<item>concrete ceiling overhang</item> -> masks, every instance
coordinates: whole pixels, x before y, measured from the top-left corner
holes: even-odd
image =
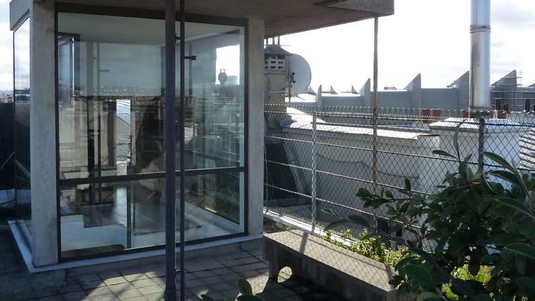
[[[229,0],[225,1],[217,0],[186,0],[186,13],[193,14],[239,18],[257,18],[265,21],[265,38],[299,32],[368,19],[377,16],[386,16],[394,13],[394,0],[332,0],[328,1],[318,0]],[[63,0],[58,2],[115,7],[120,7],[163,10],[163,0]]]

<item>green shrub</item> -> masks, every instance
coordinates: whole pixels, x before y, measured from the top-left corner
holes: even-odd
[[[386,191],[372,192],[361,188],[357,194],[365,207],[386,208],[390,233],[385,233],[375,230],[373,234],[407,247],[409,255],[398,261],[395,267],[398,274],[389,282],[398,288],[398,292],[417,294],[417,300],[501,300],[535,300],[535,176],[531,174],[522,174],[512,165],[496,154],[488,153],[483,154],[501,168],[486,172],[474,172],[469,165],[470,157],[461,158],[455,134],[456,155],[439,150],[433,153],[456,160],[458,169],[445,177],[438,193],[428,196],[413,192],[409,179],[405,181],[405,187],[397,191]],[[357,216],[351,216],[331,224],[328,228],[347,222],[370,226],[364,218]],[[403,238],[393,235],[400,230],[404,232]],[[491,181],[498,177],[502,182]]]
[[[407,248],[403,247],[397,247],[393,249],[387,246],[385,241],[375,236],[370,236],[367,230],[365,229],[355,238],[352,234],[350,229],[343,229],[340,236],[341,240],[334,238],[330,231],[327,231],[325,235],[322,238],[338,246],[387,265],[394,266],[407,255]]]

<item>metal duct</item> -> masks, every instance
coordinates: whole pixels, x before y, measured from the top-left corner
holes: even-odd
[[[491,107],[490,96],[490,0],[471,0],[471,25],[470,29],[471,37],[471,56],[470,79],[470,106],[472,110],[480,111],[487,110]]]

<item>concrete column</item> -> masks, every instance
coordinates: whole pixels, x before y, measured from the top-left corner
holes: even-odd
[[[55,89],[55,70],[54,7],[52,1],[33,2],[30,11],[31,24],[30,35],[30,65],[31,73],[30,77],[31,95],[30,120],[31,177],[32,223],[32,241],[33,264],[37,267],[55,264],[58,262],[57,237],[57,230],[56,189],[57,185],[56,176],[56,149],[55,104],[56,100]]]
[[[264,49],[263,45],[264,39],[264,24],[263,20],[253,19],[248,19],[248,35],[247,40],[248,52],[248,75],[249,79],[248,88],[248,111],[247,111],[249,123],[248,134],[248,182],[249,184],[248,195],[246,199],[249,203],[248,219],[249,235],[258,235],[263,233],[263,186],[264,164]]]

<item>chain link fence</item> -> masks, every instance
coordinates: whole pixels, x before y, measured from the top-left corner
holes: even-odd
[[[433,150],[440,149],[456,155],[455,139],[462,159],[468,156],[472,171],[499,169],[483,156],[484,151],[496,153],[525,170],[535,170],[535,115],[527,113],[509,113],[499,112],[495,118],[468,118],[466,111],[452,111],[432,109],[379,108],[375,114],[373,108],[351,107],[320,107],[312,105],[265,105],[266,128],[265,133],[265,216],[270,219],[290,225],[325,236],[324,227],[338,218],[327,213],[322,209],[330,209],[343,216],[360,215],[379,228],[386,227],[385,208],[375,210],[364,208],[355,195],[360,188],[366,188],[371,191],[390,190],[394,192],[404,187],[405,179],[409,179],[413,190],[425,194],[436,192],[437,188],[447,174],[457,168],[456,160],[433,154]],[[331,234],[342,238],[357,237],[362,230],[349,224],[333,229]],[[348,228],[353,234],[348,235]]]

